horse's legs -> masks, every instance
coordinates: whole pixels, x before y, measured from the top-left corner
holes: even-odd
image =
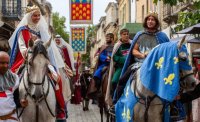
[[[98,102],[100,111],[101,118],[101,122],[103,122],[103,111],[104,105],[103,100],[103,96],[101,96],[98,98]]]
[[[108,108],[106,113],[107,115],[106,122],[109,122],[109,113]]]
[[[101,121],[102,122],[103,122],[103,107],[101,105],[100,109]]]

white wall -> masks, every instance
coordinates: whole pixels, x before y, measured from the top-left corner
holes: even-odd
[[[136,21],[136,0],[131,0],[131,7],[130,5],[131,9],[131,23],[135,23]]]
[[[106,12],[106,27],[109,23],[114,22],[115,22],[118,17],[117,4],[118,3],[114,3],[112,2],[108,5],[111,5],[107,7],[109,7]]]

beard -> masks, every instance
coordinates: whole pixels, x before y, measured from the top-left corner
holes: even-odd
[[[105,43],[107,44],[111,44],[113,42],[110,40]]]

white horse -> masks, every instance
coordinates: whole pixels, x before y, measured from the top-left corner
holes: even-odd
[[[140,80],[140,69],[138,69],[136,73],[137,73],[134,82],[131,83],[131,89],[138,99],[138,102],[135,104],[134,109],[134,113],[133,118],[134,122],[162,122],[163,120],[163,104],[160,98],[157,96],[151,91],[145,87],[143,85]],[[193,72],[192,70],[181,70],[180,79],[181,79],[180,84],[185,84],[183,85],[188,87],[186,88],[194,88],[196,80],[194,77]],[[183,60],[183,61],[189,57],[183,53],[179,53],[179,60]],[[184,40],[183,38],[183,40],[179,42],[177,46],[180,47],[181,47]],[[172,70],[170,68],[172,67],[169,67],[164,70],[170,70],[168,71]],[[169,57],[170,59],[170,54]]]
[[[20,85],[19,87],[20,99],[23,98],[27,99],[29,103],[27,107],[23,109],[19,109],[18,113],[20,116],[20,120],[23,122],[55,122],[56,118],[55,117],[56,111],[55,113],[56,107],[56,100],[54,91],[53,86],[49,80],[47,66],[49,62],[47,54],[46,48],[50,43],[50,41],[43,45],[42,42],[37,42],[33,47],[32,58],[28,60],[28,62],[24,65],[26,65],[23,76],[22,76]]]

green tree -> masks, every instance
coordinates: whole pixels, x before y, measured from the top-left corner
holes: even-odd
[[[53,17],[52,15],[53,21],[53,27],[56,35],[57,34],[61,35],[61,36],[65,41],[69,42],[69,35],[67,31],[66,32],[66,28],[65,24],[66,18],[64,16],[60,17],[58,12],[53,13]]]
[[[189,11],[179,12],[178,17],[178,21],[177,25],[178,24],[176,28],[175,27],[176,31],[179,31],[186,28],[196,24],[199,23],[200,23],[200,1],[196,2],[194,2],[194,3],[191,7],[190,5],[191,11]]]
[[[87,43],[86,54],[82,55],[82,62],[85,62],[85,65],[89,66],[90,64],[90,55],[91,45],[91,41],[94,37],[95,39],[96,33],[96,28],[93,24],[92,26],[88,26],[86,33],[87,31],[87,38],[86,39]]]

